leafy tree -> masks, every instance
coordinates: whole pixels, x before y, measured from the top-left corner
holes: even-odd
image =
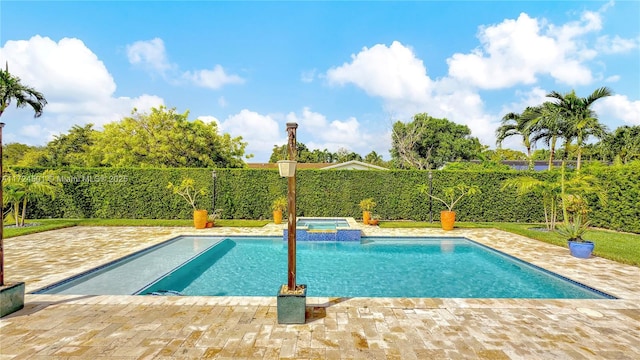
[[[483,148],[478,139],[470,136],[471,130],[465,125],[459,125],[446,119],[440,119],[434,118],[425,113],[414,115],[413,121],[405,124],[399,121],[394,124],[392,130],[392,147],[391,152],[392,158],[398,167],[424,169],[437,168],[443,166],[446,162],[476,159]]]
[[[20,143],[10,143],[3,146],[2,154],[3,158],[3,164],[6,166],[21,165],[22,161],[29,152],[41,150],[41,148]]]
[[[555,99],[554,105],[560,112],[566,122],[563,128],[564,131],[563,136],[569,144],[575,138],[577,147],[577,164],[576,169],[580,171],[582,150],[589,136],[601,138],[606,134],[606,127],[598,121],[596,113],[590,108],[597,100],[611,95],[612,91],[608,87],[603,87],[596,90],[586,98],[578,97],[574,90],[566,94],[561,94],[555,91],[553,91],[546,96]]]
[[[32,108],[34,112],[34,117],[40,117],[47,102],[42,93],[29,86],[22,84],[19,78],[10,74],[8,68],[8,62],[4,70],[0,70],[0,118],[5,110],[11,103],[14,99],[16,102],[16,106],[20,108],[28,106]],[[3,230],[3,220],[0,224],[0,286],[4,285],[4,269]],[[2,184],[3,172],[2,159],[3,161],[2,148],[3,148],[0,136],[0,199],[3,199],[3,195],[2,190],[4,186]]]
[[[51,167],[75,166],[78,167],[94,167],[100,165],[100,158],[96,158],[92,156],[92,147],[97,137],[97,131],[93,129],[93,124],[88,124],[84,126],[74,125],[67,134],[56,135],[53,140],[48,143],[46,148],[48,154],[47,165]]]
[[[607,134],[598,145],[602,160],[612,160],[617,163],[626,164],[634,160],[640,159],[640,126],[623,126],[616,129],[614,133]]]
[[[304,143],[298,142],[297,145],[296,161],[302,163],[334,163],[337,159],[337,155],[328,151],[327,149],[321,150],[315,149],[311,152]],[[285,144],[280,146],[274,145],[269,161],[270,163],[274,163],[279,160],[283,160],[287,158],[287,144]]]
[[[239,137],[233,138],[227,133],[219,135],[216,122],[206,123],[200,120],[188,121],[189,113],[177,114],[175,108],[169,109],[161,105],[157,108],[152,108],[150,113],[139,113],[135,108],[131,116],[117,122],[106,124],[103,132],[96,136],[94,150],[102,152],[99,156],[103,157],[102,163],[107,166],[122,167],[132,166],[137,167],[244,167],[243,158],[247,144]]]
[[[520,151],[509,149],[501,148],[493,150],[486,150],[481,154],[491,159],[496,161],[509,160],[519,160],[523,161],[531,158],[532,157]]]
[[[337,161],[340,163],[356,160],[359,161],[363,161],[362,156],[356,153],[345,148],[339,148],[337,152],[336,151]]]

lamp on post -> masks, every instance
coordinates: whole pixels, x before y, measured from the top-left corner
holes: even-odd
[[[283,324],[300,324],[305,323],[306,317],[306,285],[302,284],[299,286],[296,285],[296,171],[296,151],[297,147],[296,136],[297,123],[287,123],[288,143],[288,160],[278,161],[280,175],[287,178],[288,188],[287,192],[288,208],[287,244],[288,256],[288,282],[279,289],[277,300],[277,311],[278,323]]]
[[[296,161],[296,152],[297,146],[296,137],[297,123],[287,123],[288,143],[288,161],[279,162],[279,166],[282,175],[284,170],[284,174],[287,178],[288,184],[288,269],[288,290],[293,292],[296,288],[296,179],[295,175]]]

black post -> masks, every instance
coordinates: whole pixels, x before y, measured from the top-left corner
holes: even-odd
[[[212,209],[212,213],[215,214],[216,208],[216,186],[217,174],[215,168],[212,172],[213,184],[213,190]]]
[[[432,196],[429,196],[429,205],[430,223],[434,222],[433,221],[433,217],[432,208],[433,200]],[[429,195],[432,195],[432,173],[430,169],[428,174],[429,184]]]

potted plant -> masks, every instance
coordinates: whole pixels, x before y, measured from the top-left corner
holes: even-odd
[[[206,227],[207,219],[207,210],[196,208],[196,200],[199,195],[205,195],[207,192],[205,186],[196,191],[194,178],[184,178],[180,184],[181,185],[175,185],[171,182],[169,182],[167,188],[171,190],[175,194],[179,195],[187,201],[192,207],[194,211],[193,213],[194,225],[196,229],[202,229]]]
[[[371,218],[371,212],[376,205],[377,205],[373,199],[374,198],[367,198],[362,200],[359,204],[360,207],[363,212],[363,222],[366,226],[369,222]]]
[[[273,200],[271,207],[273,211],[273,215],[274,223],[276,224],[280,224],[282,223],[283,215],[283,211],[286,210],[287,206],[287,199],[284,195]]]
[[[557,227],[556,232],[566,238],[568,243],[569,249],[572,256],[580,258],[590,258],[595,246],[593,242],[585,240],[582,237],[588,229],[590,223],[587,219],[588,205],[585,199],[581,195],[568,194],[562,197],[563,212],[565,217],[563,224]]]
[[[373,214],[375,215],[372,215],[370,220],[369,221],[369,225],[378,225],[380,220],[380,216],[377,214]]]
[[[461,183],[455,186],[443,189],[444,197],[439,197],[434,195],[429,192],[429,186],[425,184],[419,186],[419,191],[430,197],[441,202],[446,206],[448,210],[443,210],[440,215],[441,225],[443,230],[452,230],[455,223],[455,217],[454,206],[465,196],[470,196],[481,192],[478,186],[474,185],[471,186]]]
[[[215,209],[212,213],[208,215],[207,220],[206,226],[207,228],[211,228],[215,226],[215,220],[220,217],[221,213],[224,210],[220,209]]]

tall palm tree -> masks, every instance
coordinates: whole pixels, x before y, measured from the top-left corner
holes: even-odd
[[[15,99],[17,108],[29,106],[34,110],[34,117],[39,117],[43,114],[43,109],[47,102],[43,94],[28,86],[22,84],[19,78],[10,74],[8,68],[8,63],[6,63],[5,71],[0,69],[0,117],[11,103]],[[4,286],[4,261],[3,238],[3,218],[0,221],[0,286]],[[0,203],[3,203],[2,184],[2,175],[3,171],[2,162],[2,128],[5,124],[0,121]]]
[[[567,125],[565,137],[571,136],[576,139],[577,151],[577,162],[576,169],[580,171],[582,149],[588,137],[592,135],[600,138],[606,134],[606,127],[598,122],[596,113],[590,108],[596,100],[612,95],[612,91],[606,87],[601,87],[585,98],[578,97],[574,90],[564,95],[553,91],[546,96],[555,99],[554,105],[558,107],[567,121]]]
[[[507,137],[520,135],[522,138],[522,142],[527,151],[527,157],[529,160],[529,170],[533,169],[532,149],[536,142],[531,140],[532,133],[531,128],[527,127],[526,117],[525,114],[531,108],[526,108],[522,115],[514,112],[509,113],[504,116],[501,121],[501,126],[496,129],[496,144],[499,148]]]
[[[546,102],[541,105],[529,108],[523,113],[524,127],[530,131],[532,135],[531,141],[536,142],[542,140],[548,146],[550,151],[549,155],[548,170],[552,170],[556,146],[558,139],[563,138],[565,131],[565,123],[563,115],[559,108],[550,102]]]

